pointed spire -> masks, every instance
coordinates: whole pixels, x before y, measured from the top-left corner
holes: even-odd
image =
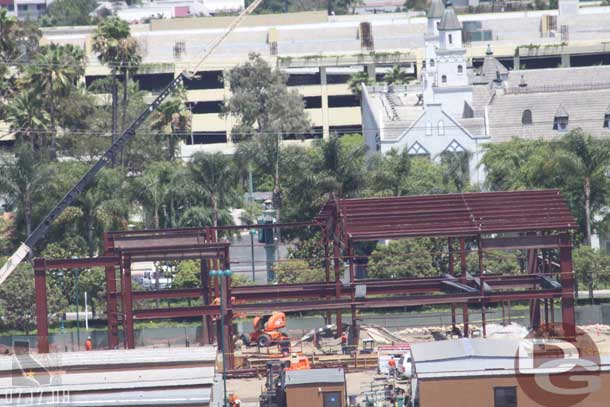
[[[442,18],[443,14],[445,10],[445,6],[443,2],[443,0],[432,0],[430,7],[427,12],[427,17],[430,18],[434,18],[438,19]]]
[[[451,2],[448,2],[443,14],[442,18],[438,27],[439,31],[449,31],[460,30],[462,29],[462,25],[458,19],[452,6]]]

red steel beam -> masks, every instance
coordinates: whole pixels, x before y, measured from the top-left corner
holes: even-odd
[[[488,303],[504,301],[521,301],[533,299],[561,298],[561,290],[525,290],[523,291],[507,292],[486,294],[482,296],[478,293],[459,293],[432,295],[417,295],[393,297],[371,298],[363,300],[351,301],[347,299],[335,299],[315,301],[271,302],[267,303],[237,304],[231,305],[230,309],[236,313],[257,314],[279,310],[289,312],[325,310],[340,310],[349,309],[353,305],[361,309],[387,308],[396,307],[460,303],[464,304],[478,302],[483,299]],[[190,308],[186,307],[134,310],[133,315],[135,319],[153,319],[195,317],[206,315],[218,315],[221,309],[217,306],[200,306]]]
[[[34,270],[70,269],[81,268],[101,267],[110,266],[115,266],[120,264],[120,258],[116,256],[99,256],[101,257],[70,259],[50,259],[38,258],[34,260]]]

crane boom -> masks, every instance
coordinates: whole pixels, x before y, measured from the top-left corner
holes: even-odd
[[[235,18],[227,28],[210,46],[199,61],[189,73],[184,71],[168,84],[152,103],[145,108],[140,114],[122,133],[112,144],[101,157],[67,193],[47,215],[0,269],[0,286],[23,260],[31,253],[34,246],[46,233],[56,218],[69,206],[74,202],[79,195],[83,192],[96,176],[122,149],[135,135],[136,131],[166,98],[170,96],[175,89],[183,83],[185,78],[190,78],[202,64],[213,52],[244,19],[247,15],[251,14],[263,0],[255,0]]]

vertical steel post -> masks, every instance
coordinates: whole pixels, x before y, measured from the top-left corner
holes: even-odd
[[[562,287],[561,295],[562,301],[562,315],[563,333],[564,337],[572,339],[576,337],[576,327],[574,303],[574,277],[572,265],[572,243],[570,235],[565,233],[560,235],[560,268],[561,274],[560,279]]]
[[[202,304],[206,306],[210,305],[209,286],[209,277],[208,260],[205,258],[200,258],[200,279],[202,299]],[[204,315],[202,318],[202,332],[201,345],[210,345],[210,316]]]
[[[335,232],[333,238],[333,250],[334,262],[335,284],[335,293],[336,299],[341,299],[341,283],[340,276],[341,264],[339,232],[338,217],[339,219],[338,209],[337,211],[335,221]],[[343,332],[342,319],[342,315],[341,310],[336,310],[336,316],[337,334],[340,338]]]
[[[453,241],[450,236],[448,239],[448,259],[449,275],[454,276],[454,264],[453,245]],[[456,331],[456,308],[454,303],[452,303],[451,306],[452,328],[452,333]]]
[[[325,278],[325,282],[328,283],[330,282],[330,260],[329,255],[330,257],[329,242],[329,237],[328,222],[322,228],[323,241],[324,251],[324,260]],[[327,311],[325,317],[325,322],[328,326],[332,323],[332,313],[329,311]]]
[[[227,368],[231,371],[234,367],[234,344],[232,339],[233,335],[233,314],[231,300],[231,279],[230,274],[225,274],[222,289],[224,296],[224,315],[225,320],[223,324],[224,340],[225,341],[224,348],[228,353]],[[224,265],[224,271],[230,271],[230,266],[229,249],[227,248],[225,252]]]
[[[479,234],[478,241],[478,249],[479,271],[480,292],[481,300],[482,326],[482,331],[484,339],[486,336],[486,302],[484,298],[485,297],[484,284],[484,269],[483,258],[482,239]]]
[[[122,279],[123,309],[123,322],[125,347],[128,349],[135,349],[135,336],[134,331],[133,310],[132,291],[131,270],[131,258],[128,256],[121,256],[121,265],[123,280]]]
[[[355,299],[355,276],[354,253],[352,245],[348,242],[349,267],[351,299],[352,305],[351,304],[352,324],[352,333],[351,338],[353,349],[357,350],[358,345],[359,341],[359,330],[357,320],[357,308],[354,303]]]
[[[532,329],[538,329],[540,326],[541,317],[540,306],[540,300],[536,299],[530,301],[530,317],[531,325]],[[537,267],[538,263],[537,250],[535,249],[528,249],[527,253],[528,263],[528,274],[537,274]]]
[[[460,238],[460,258],[461,276],[461,280],[462,284],[467,284],[467,269],[465,241],[464,238]],[[467,302],[462,305],[463,313],[463,323],[464,327],[463,332],[464,337],[469,337],[469,313],[468,304]]]
[[[118,319],[117,294],[116,273],[115,266],[105,266],[106,292],[106,312],[108,324],[108,345],[109,349],[113,349],[117,348],[119,344],[118,329]],[[104,256],[113,256],[113,241],[108,233],[104,233]]]
[[[44,265],[44,259],[39,264],[38,260],[35,265],[35,281],[36,313],[37,338],[38,344],[38,353],[49,353],[48,330],[48,310],[47,303],[46,280],[46,271]]]

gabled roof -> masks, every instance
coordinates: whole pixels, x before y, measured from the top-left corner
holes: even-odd
[[[479,77],[475,78],[475,83],[489,83],[497,78],[498,74],[502,77],[506,77],[508,74],[508,69],[494,57],[493,52],[488,44],[488,48],[481,68]]]
[[[462,24],[458,19],[453,8],[449,4],[448,7],[444,10],[443,15],[438,28],[440,32],[441,31],[462,30]]]
[[[427,11],[427,17],[430,18],[442,18],[443,14],[445,10],[445,6],[442,0],[432,0],[430,7]]]
[[[478,192],[472,193],[353,199],[330,200],[322,208],[317,219],[323,222],[331,219],[336,208],[340,211],[343,232],[352,241],[366,241],[414,237],[470,236],[506,232],[565,231],[577,228],[577,224],[559,190],[528,190],[504,192]]]
[[[569,117],[569,115],[564,106],[560,104],[555,114],[555,117]]]

